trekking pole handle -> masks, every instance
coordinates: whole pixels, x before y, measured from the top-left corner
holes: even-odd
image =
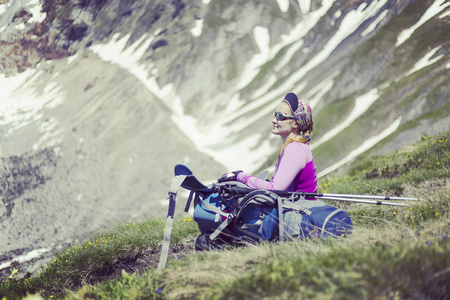
[[[236,194],[246,194],[256,190],[254,189],[241,187],[226,185],[228,184],[222,185],[217,185],[213,184],[211,188],[211,190],[213,193],[217,193],[228,192]]]

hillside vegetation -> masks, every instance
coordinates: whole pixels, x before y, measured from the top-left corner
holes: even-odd
[[[15,299],[38,294],[47,299],[61,298],[68,299],[260,299],[441,299],[447,298],[450,284],[449,189],[447,183],[450,168],[450,154],[449,131],[435,137],[424,136],[420,142],[389,155],[363,158],[354,163],[345,176],[324,178],[320,182],[320,191],[325,193],[394,195],[408,197],[420,197],[423,201],[410,201],[408,207],[378,206],[364,204],[332,203],[348,210],[352,217],[355,229],[347,239],[314,239],[198,253],[192,250],[195,237],[199,233],[195,222],[188,216],[177,215],[172,238],[172,251],[167,268],[159,273],[155,270],[164,229],[164,219],[155,219],[119,225],[55,254],[55,259],[38,274],[18,278],[14,269],[9,280],[0,283],[1,299]]]
[[[318,172],[324,174],[371,147],[383,155],[415,142],[424,134],[436,135],[450,127],[450,0],[257,0],[235,1],[211,0],[57,0],[0,0],[0,163],[0,254],[0,266],[9,264],[19,257],[37,249],[50,249],[66,242],[95,234],[106,225],[164,215],[166,208],[162,204],[173,175],[171,171],[176,163],[187,164],[200,178],[213,179],[219,174],[239,169],[252,173],[275,164],[280,146],[278,137],[271,134],[271,122],[275,107],[289,91],[311,102],[315,129],[311,142]],[[330,191],[338,191],[335,180],[330,178],[333,187],[321,187]],[[1,268],[0,280],[9,277],[9,270]],[[360,192],[385,193],[377,189],[365,189]],[[392,185],[404,182],[393,176]],[[387,170],[377,166],[379,175]],[[27,273],[23,268],[15,276]],[[392,194],[402,191],[386,189]],[[90,282],[86,277],[79,282]]]

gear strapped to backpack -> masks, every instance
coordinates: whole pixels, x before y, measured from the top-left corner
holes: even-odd
[[[244,187],[238,182],[229,183],[222,185],[213,185],[211,194],[196,193],[193,218],[198,224],[201,233],[206,235],[206,248],[214,245],[213,241],[218,237],[232,244],[241,241],[258,243],[264,240],[271,241],[277,240],[281,241],[290,239],[333,236],[338,237],[344,237],[351,233],[352,227],[351,219],[347,212],[336,208],[320,200],[306,200],[304,193],[291,193],[283,191],[254,190]],[[205,246],[205,241],[200,245],[196,245],[199,250]]]
[[[176,165],[175,170],[175,176],[168,196],[170,201],[162,252],[160,261],[159,270],[164,268],[168,251],[177,191],[180,186],[191,191],[184,212],[188,212],[193,200],[194,210],[193,217],[202,233],[196,242],[196,250],[205,250],[220,247],[224,244],[257,243],[264,241],[280,241],[299,238],[324,237],[332,236],[337,237],[344,237],[351,233],[353,227],[349,214],[320,200],[305,200],[305,193],[297,192],[258,190],[251,189],[239,182],[228,182],[207,187],[198,181],[189,169],[182,165]]]

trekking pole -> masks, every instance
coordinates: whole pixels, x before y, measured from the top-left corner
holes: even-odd
[[[273,190],[274,193],[280,196],[288,197],[296,194],[303,197],[312,199],[314,198],[326,200],[338,201],[358,203],[371,204],[379,205],[402,206],[409,206],[406,204],[397,203],[389,202],[383,202],[379,200],[422,200],[415,198],[406,198],[392,197],[360,195],[331,194],[315,193],[292,192],[281,190]],[[232,191],[237,194],[245,194],[255,190],[253,189],[237,187],[228,187],[225,185],[223,186],[213,186],[212,189],[215,192],[222,190]],[[362,200],[364,199],[375,199],[373,200]]]
[[[333,197],[343,197],[348,198],[367,199],[385,200],[400,201],[421,201],[424,199],[416,198],[410,198],[396,197],[382,196],[362,195],[339,194],[330,194],[326,193],[328,194],[317,194],[318,196]]]
[[[318,199],[336,201],[348,202],[359,203],[370,204],[381,205],[400,206],[408,206],[410,205],[399,203],[387,202],[383,202],[379,200],[375,201],[376,200],[368,200],[354,199],[337,197],[325,196],[321,196],[317,195],[316,198]]]

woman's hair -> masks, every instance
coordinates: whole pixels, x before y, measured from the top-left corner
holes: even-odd
[[[280,150],[280,155],[281,155],[288,144],[292,142],[297,142],[306,144],[307,143],[310,141],[310,136],[312,133],[312,124],[311,126],[311,130],[308,131],[303,133],[304,134],[300,134],[293,138],[288,137],[285,142],[282,146]]]

